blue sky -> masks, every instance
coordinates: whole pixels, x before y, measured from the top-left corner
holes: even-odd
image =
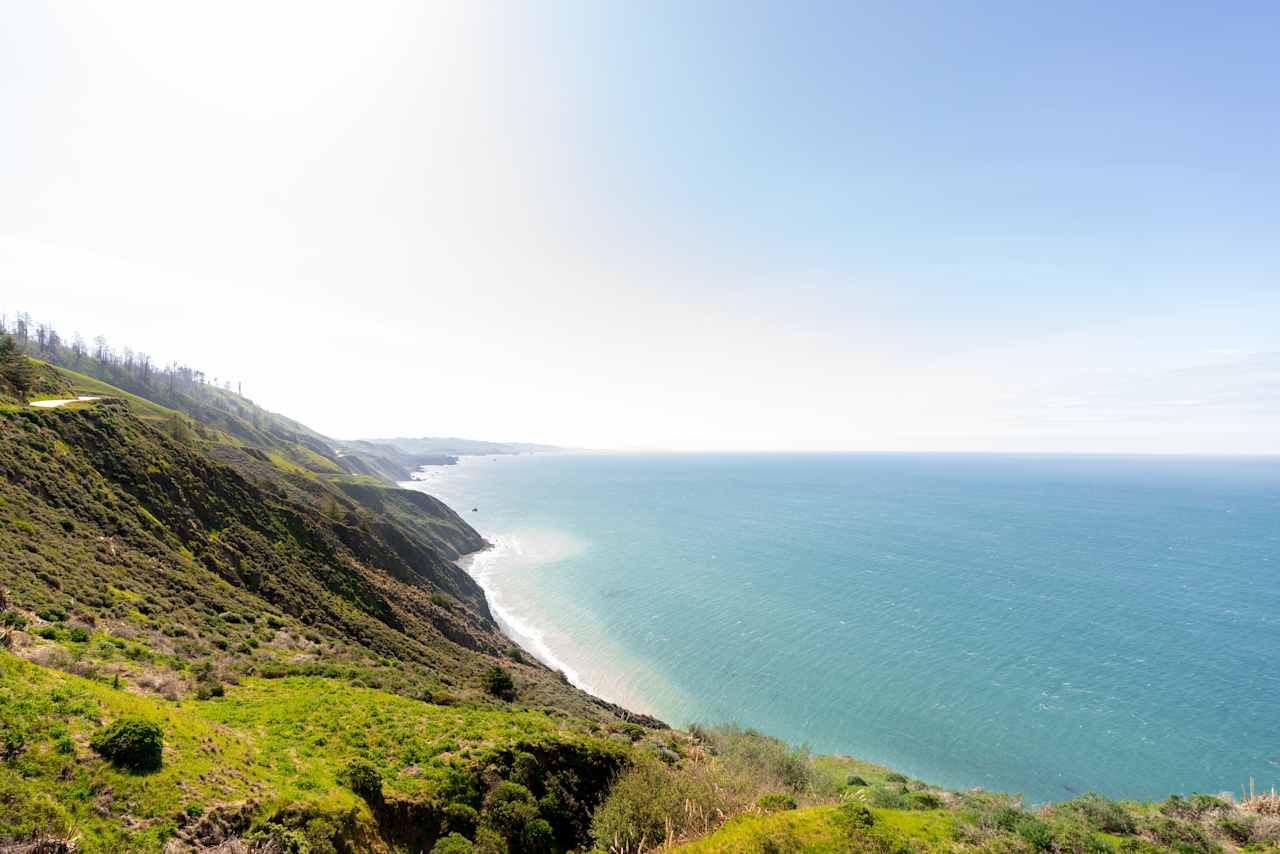
[[[645,3],[578,3],[338,6],[318,4],[177,9],[162,3],[126,3],[108,10],[24,8],[5,34],[0,105],[22,124],[0,147],[0,311],[21,309],[243,379],[259,400],[336,435],[445,433],[610,447],[1278,452],[1275,318],[1280,317],[1280,159],[1277,155],[1280,7],[1261,3]],[[332,407],[323,378],[346,377],[345,347],[365,354],[360,388],[398,401],[394,408]],[[441,366],[424,401],[402,394],[424,364]],[[316,376],[302,376],[283,355],[306,347]],[[204,324],[246,329],[235,348]]]

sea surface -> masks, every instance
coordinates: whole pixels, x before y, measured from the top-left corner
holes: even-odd
[[[446,500],[495,545],[467,561],[505,627],[527,648],[589,690],[676,724],[733,720],[811,747],[878,761],[935,784],[1023,792],[1032,803],[1064,799],[1092,789],[1115,797],[1163,797],[1172,792],[1237,790],[1253,776],[1261,787],[1280,783],[1280,459],[943,455],[564,455],[463,458],[458,466],[428,468],[415,485]]]

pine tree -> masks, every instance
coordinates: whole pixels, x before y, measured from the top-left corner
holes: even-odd
[[[30,362],[9,335],[0,336],[0,380],[12,389],[19,398],[25,398],[34,384],[34,372]]]

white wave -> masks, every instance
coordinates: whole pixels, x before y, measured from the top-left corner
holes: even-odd
[[[462,557],[457,563],[474,578],[484,591],[491,611],[500,629],[549,668],[561,671],[572,684],[590,693],[599,695],[595,687],[585,682],[579,672],[551,648],[545,631],[534,624],[532,617],[517,613],[516,606],[507,599],[499,582],[500,577],[511,573],[529,571],[563,560],[581,552],[586,546],[571,536],[557,531],[526,531],[493,537],[491,548]]]

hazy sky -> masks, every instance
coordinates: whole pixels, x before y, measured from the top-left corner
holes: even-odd
[[[1280,4],[1143,2],[607,3],[185,3],[10,3],[0,35],[0,311],[26,310],[68,334],[77,330],[243,382],[247,396],[331,435],[454,435],[599,447],[1280,452]]]

